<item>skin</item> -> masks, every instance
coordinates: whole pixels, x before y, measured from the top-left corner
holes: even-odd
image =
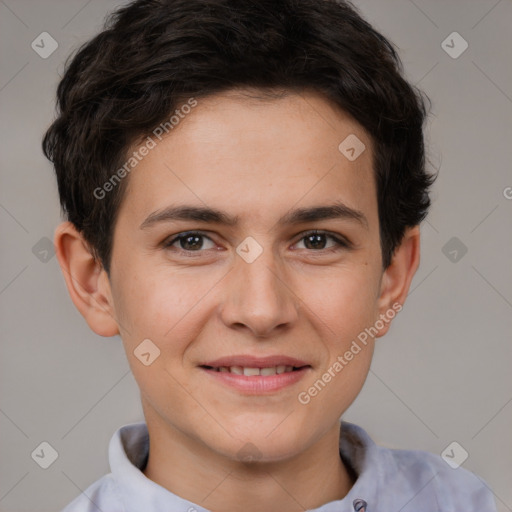
[[[376,189],[372,167],[372,140],[357,122],[316,93],[310,92],[267,101],[248,99],[232,91],[201,99],[191,113],[138,164],[131,174],[115,228],[110,278],[91,254],[87,245],[69,222],[62,223],[55,232],[57,254],[72,300],[94,332],[104,337],[120,334],[131,369],[140,388],[142,404],[150,436],[150,456],[144,475],[171,491],[212,511],[295,511],[314,508],[345,496],[355,481],[339,457],[339,419],[360,392],[369,371],[375,340],[370,337],[366,346],[305,406],[298,401],[298,393],[308,390],[366,328],[371,326],[396,303],[403,304],[419,263],[420,235],[418,225],[408,230],[388,269],[382,269]],[[197,366],[203,362],[235,354],[267,355],[282,354],[306,360],[312,367],[299,382],[271,394],[250,396],[222,385]],[[187,220],[158,222],[143,230],[139,227],[150,214],[173,204],[213,207],[240,218],[236,226]],[[350,218],[325,219],[288,226],[277,220],[292,209],[329,205],[339,200],[364,214],[368,226]],[[354,133],[367,148],[353,163],[340,153],[337,145]],[[136,358],[133,351],[147,337],[160,349],[160,356],[147,367]],[[253,263],[247,263],[235,250],[248,235],[254,238],[264,251]],[[182,240],[165,249],[162,244],[173,235],[199,229],[206,235],[188,246]],[[256,447],[257,461],[243,462],[237,453],[249,443]],[[312,228],[329,232],[313,245],[303,233]],[[348,239],[350,247],[337,247],[330,234]],[[384,336],[390,325],[387,321],[376,337]]]

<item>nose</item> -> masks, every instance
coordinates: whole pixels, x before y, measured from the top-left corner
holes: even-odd
[[[287,329],[297,321],[299,308],[301,300],[294,292],[291,280],[287,278],[287,273],[282,264],[277,261],[271,249],[264,249],[260,256],[250,263],[237,255],[232,271],[227,276],[228,282],[225,299],[221,311],[222,322],[229,328],[248,331],[256,338],[267,338],[277,331],[281,332]]]

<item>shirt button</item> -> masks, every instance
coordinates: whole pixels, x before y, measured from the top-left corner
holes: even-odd
[[[357,499],[353,501],[354,512],[367,512],[367,502],[361,499]]]

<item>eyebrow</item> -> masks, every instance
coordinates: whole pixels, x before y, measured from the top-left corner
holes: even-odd
[[[239,223],[239,216],[232,216],[224,212],[214,208],[188,205],[181,205],[177,206],[170,206],[164,209],[153,212],[140,224],[140,229],[146,229],[158,223],[174,221],[194,221],[218,224],[233,227]],[[337,202],[329,205],[303,208],[299,208],[291,211],[282,216],[277,222],[286,225],[291,225],[331,219],[340,219],[355,220],[368,230],[369,228],[368,221],[365,215],[360,211],[352,208],[341,202]]]

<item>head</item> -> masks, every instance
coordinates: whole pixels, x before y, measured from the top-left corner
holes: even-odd
[[[92,329],[101,336],[121,335],[132,370],[139,385],[146,419],[161,429],[172,429],[220,454],[234,458],[245,442],[252,442],[268,461],[286,457],[312,444],[336,422],[360,391],[370,367],[374,339],[385,334],[404,301],[419,261],[419,226],[429,207],[428,189],[435,179],[425,171],[423,128],[426,112],[423,95],[403,78],[400,59],[389,41],[371,27],[350,3],[331,0],[274,1],[224,0],[142,0],[115,11],[101,33],[75,53],[58,88],[58,116],[46,134],[42,147],[55,166],[61,204],[67,219],[56,231],[55,243],[70,295]],[[221,382],[208,365],[236,355],[259,358],[288,356],[304,367],[295,382],[277,391],[242,390]]]

